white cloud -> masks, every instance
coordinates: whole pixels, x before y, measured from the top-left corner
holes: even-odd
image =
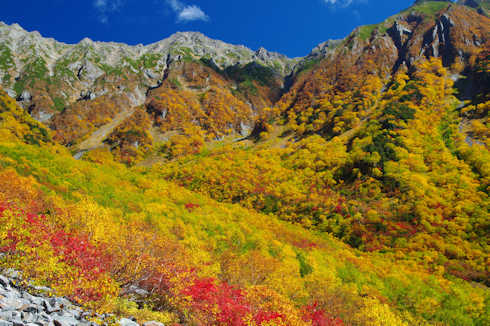
[[[177,12],[182,10],[184,6],[179,0],[167,0],[167,2],[172,9]]]
[[[201,8],[196,5],[187,5],[179,0],[166,0],[167,3],[177,16],[177,22],[185,22],[201,20],[202,21],[208,21],[209,17]]]
[[[99,21],[103,23],[108,23],[108,18],[109,14],[118,10],[119,10],[122,5],[124,0],[94,0],[93,2],[93,6],[94,6],[98,13]]]
[[[197,6],[196,5],[192,5],[184,8],[183,10],[179,12],[178,16],[178,20],[181,21],[186,21],[201,20],[205,21],[209,19],[207,15]]]
[[[339,7],[344,8],[349,6],[354,3],[367,3],[368,0],[323,0],[326,4],[332,7]]]

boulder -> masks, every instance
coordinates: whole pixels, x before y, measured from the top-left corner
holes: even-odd
[[[143,326],[165,326],[164,324],[156,321],[151,321],[144,323]]]
[[[126,318],[121,318],[123,319],[119,320],[118,324],[122,326],[138,326],[140,325],[135,322],[131,320]]]

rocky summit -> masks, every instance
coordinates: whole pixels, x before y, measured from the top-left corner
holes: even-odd
[[[102,77],[113,74],[120,75],[124,72],[132,74],[138,79],[138,89],[126,90],[132,101],[132,105],[143,104],[145,94],[148,88],[158,84],[165,76],[165,72],[173,62],[184,60],[207,59],[215,66],[224,69],[233,65],[257,62],[272,68],[278,73],[284,76],[291,72],[297,59],[290,59],[283,55],[265,50],[261,48],[255,52],[241,45],[233,45],[211,39],[198,32],[179,32],[154,44],[131,46],[119,43],[95,42],[87,38],[73,45],[42,37],[40,33],[27,31],[17,24],[9,25],[0,22],[0,48],[1,56],[0,79],[2,85],[12,96],[16,97],[22,102],[31,103],[33,94],[29,91],[39,79],[46,79],[63,87],[49,96],[56,108],[63,108],[62,103],[66,104],[82,99],[103,95],[108,89],[96,89],[96,81]]]

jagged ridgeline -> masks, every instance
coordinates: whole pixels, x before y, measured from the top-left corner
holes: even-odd
[[[17,25],[0,25],[0,106],[0,267],[21,270],[25,279],[50,288],[93,311],[115,313],[117,318],[135,316],[140,323],[156,319],[168,325],[290,326],[361,325],[376,326],[419,325],[490,325],[489,216],[489,180],[490,36],[489,1],[466,1],[421,1],[380,23],[357,28],[343,40],[326,40],[305,57],[293,59],[261,49],[256,51],[210,39],[199,33],[179,33],[155,44],[134,46],[85,40],[72,46],[25,31]]]

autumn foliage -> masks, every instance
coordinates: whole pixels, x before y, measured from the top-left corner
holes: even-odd
[[[110,278],[109,271],[111,257],[106,254],[103,248],[98,248],[90,242],[87,235],[70,233],[50,223],[46,216],[32,213],[19,208],[12,204],[4,202],[0,204],[1,226],[0,230],[2,237],[0,252],[7,254],[7,261],[2,263],[22,270],[30,277],[34,278],[38,281],[52,285],[61,295],[65,295],[78,302],[91,303],[97,304],[117,294],[116,283]],[[28,261],[43,261],[43,264],[33,264]]]
[[[487,102],[473,103],[466,109],[459,110],[449,73],[437,59],[419,61],[412,72],[402,71],[386,81],[376,72],[367,73],[366,81],[354,79],[353,71],[339,71],[337,88],[327,79],[308,101],[307,96],[258,115],[270,136],[200,151],[210,140],[237,131],[241,115],[215,101],[228,101],[229,90],[220,89],[219,81],[213,81],[202,97],[185,97],[187,89],[166,85],[176,96],[160,97],[155,90],[154,98],[114,130],[109,142],[114,153],[124,158],[126,152],[141,148],[140,157],[152,138],[138,127],[156,122],[162,132],[169,132],[174,122],[181,129],[159,148],[168,161],[151,167],[125,165],[112,160],[108,151],[95,151],[76,161],[65,147],[51,141],[50,134],[2,93],[0,99],[2,139],[0,143],[0,269],[12,268],[21,270],[26,280],[51,287],[56,294],[65,295],[94,310],[134,316],[141,322],[157,319],[169,325],[290,326],[359,325],[488,325],[488,246],[485,233],[488,228],[488,150],[481,144],[470,145],[458,128],[463,117],[484,119]],[[193,76],[190,71],[188,85],[206,80],[205,73]],[[468,134],[478,140],[484,140],[485,130]],[[184,123],[202,117],[201,124]],[[185,108],[196,103],[196,113]]]
[[[371,91],[337,91],[340,95],[325,93],[325,97],[337,97],[339,112],[333,104],[324,105],[320,99],[315,109],[302,109],[301,115],[322,116],[322,111],[331,114],[335,121],[330,122],[298,117],[291,121],[298,104],[285,113],[287,126],[291,128],[297,139],[284,148],[270,148],[267,143],[252,150],[228,146],[196,161],[182,160],[156,168],[165,177],[221,201],[236,203],[266,213],[271,213],[287,221],[300,224],[308,228],[329,232],[351,245],[370,252],[393,250],[401,257],[408,256],[419,257],[421,263],[434,270],[448,272],[462,278],[485,282],[488,278],[483,230],[487,228],[485,214],[488,198],[481,190],[488,188],[486,165],[461,157],[471,152],[481,160],[489,153],[480,145],[485,141],[488,128],[478,121],[487,117],[486,103],[469,106],[462,111],[467,117],[474,116],[472,126],[480,125],[467,136],[460,135],[452,82],[440,61],[434,59],[419,63],[412,77],[403,71],[395,75],[383,95],[375,90],[381,84],[370,82]],[[341,120],[360,112],[355,105],[359,105],[367,116],[345,125],[348,130],[336,129],[344,125]],[[361,101],[349,97],[353,93],[367,97]],[[477,227],[468,232],[469,225]]]

